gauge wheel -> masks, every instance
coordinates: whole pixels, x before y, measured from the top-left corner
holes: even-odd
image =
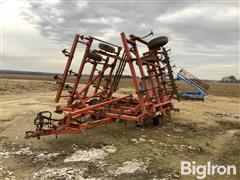
[[[115,48],[106,44],[102,43],[98,43],[100,44],[98,45],[100,49],[106,51],[110,53],[114,53],[115,52]]]
[[[160,122],[160,115],[157,115],[157,116],[153,118],[153,124],[154,126],[158,126]]]
[[[92,120],[97,120],[102,119],[102,116],[100,115],[91,114],[90,116]],[[94,105],[99,103],[99,100],[95,98],[93,100],[92,98],[89,102],[89,105]]]
[[[151,50],[153,50],[161,47],[167,44],[168,42],[168,38],[165,36],[161,36],[156,38],[155,38],[148,42],[148,48]]]
[[[90,51],[88,57],[93,60],[96,61],[102,61],[102,59],[103,59],[101,55],[96,54],[94,51]]]

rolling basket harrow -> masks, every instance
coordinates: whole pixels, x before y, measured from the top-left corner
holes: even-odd
[[[70,52],[65,49],[61,51],[68,59],[62,76],[54,76],[59,86],[55,99],[56,104],[60,101],[66,100],[65,105],[56,106],[56,113],[63,114],[63,119],[52,119],[52,113],[48,111],[40,112],[34,120],[36,127],[36,131],[27,131],[25,138],[35,137],[40,138],[40,136],[77,133],[96,126],[110,123],[116,120],[120,120],[124,122],[131,121],[144,125],[147,121],[152,120],[154,125],[158,125],[162,117],[174,109],[171,99],[178,96],[172,69],[169,58],[168,51],[164,46],[168,42],[168,38],[164,36],[155,38],[148,42],[144,40],[145,37],[141,38],[134,35],[127,36],[122,31],[121,36],[123,47],[107,42],[91,36],[75,35]],[[117,91],[119,83],[122,78],[123,73],[127,66],[129,67],[133,86],[135,93],[117,97],[113,95]],[[71,68],[73,64],[74,55],[79,45],[84,46],[84,51],[78,71],[74,72]],[[80,81],[83,76],[84,68],[89,74],[86,84],[80,88]],[[67,79],[69,75],[74,79],[73,83],[67,84]],[[145,46],[145,52],[141,53],[139,46]]]

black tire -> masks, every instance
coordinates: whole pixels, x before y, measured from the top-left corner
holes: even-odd
[[[106,44],[100,43],[98,44],[100,45],[98,45],[100,49],[108,52],[113,53],[115,52],[115,48]]]
[[[156,59],[156,55],[153,55],[149,56],[145,56],[141,57],[142,61],[150,62],[154,62]],[[138,65],[138,61],[136,61],[137,66]],[[143,65],[145,64],[147,63],[143,63]]]
[[[94,51],[90,51],[89,54],[89,56],[88,57],[93,60],[96,61],[102,61],[102,59],[103,59],[101,55],[96,54]]]
[[[160,122],[160,115],[157,115],[157,116],[153,118],[153,124],[154,126],[158,126]]]
[[[104,118],[100,115],[96,115],[92,114],[90,116],[92,120],[98,120]],[[99,100],[95,98],[96,99],[92,99],[89,101],[89,105],[94,105],[99,103]]]
[[[151,50],[153,50],[161,47],[167,44],[168,42],[168,38],[165,36],[161,36],[156,38],[155,38],[148,42],[148,48]]]
[[[150,62],[155,61],[157,57],[155,56],[157,55],[152,55],[150,56],[143,56],[141,59],[144,61]]]
[[[136,125],[136,127],[147,127],[148,125],[148,121],[146,119],[142,121],[135,121]]]
[[[93,100],[92,98],[89,102],[89,105],[94,105],[99,103],[99,100],[95,98]]]

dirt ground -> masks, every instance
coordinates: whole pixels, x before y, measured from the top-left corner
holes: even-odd
[[[235,97],[228,97],[208,95],[204,102],[196,101],[174,101],[175,107],[180,109],[180,112],[172,112],[172,121],[163,123],[159,126],[153,126],[150,122],[147,127],[136,127],[134,123],[129,123],[126,128],[121,122],[114,122],[107,126],[101,126],[88,130],[81,134],[43,137],[39,140],[35,139],[24,139],[25,131],[30,130],[34,130],[33,120],[39,111],[48,110],[54,111],[55,107],[54,99],[55,95],[54,88],[50,82],[46,82],[29,80],[11,80],[1,79],[1,117],[0,122],[1,134],[0,138],[1,142],[0,155],[0,179],[34,179],[32,180],[41,179],[112,179],[167,179],[196,179],[192,176],[180,176],[180,163],[182,160],[195,161],[199,164],[205,164],[208,160],[215,164],[231,164],[237,167],[237,176],[209,176],[205,179],[240,179],[239,171],[240,167],[240,99]]]

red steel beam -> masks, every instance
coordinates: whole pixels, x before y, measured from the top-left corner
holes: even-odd
[[[27,139],[31,137],[38,137],[42,136],[51,135],[66,134],[79,133],[83,132],[84,129],[89,129],[98,126],[98,125],[107,124],[113,121],[114,120],[110,118],[106,118],[104,119],[98,120],[90,123],[86,123],[82,124],[77,128],[73,128],[55,129],[48,130],[32,131],[27,131],[26,134],[25,138]],[[31,135],[26,135],[29,133],[31,133]]]
[[[94,75],[94,73],[96,69],[97,63],[94,63],[90,74],[88,80],[89,83],[92,79]],[[89,89],[89,85],[85,90],[83,96],[83,98],[86,98],[87,93]]]
[[[80,36],[77,33],[74,38],[74,41],[73,41],[71,50],[68,58],[67,63],[64,70],[63,77],[62,77],[60,86],[58,90],[55,98],[55,102],[58,103],[63,90],[63,88],[65,84],[69,70],[70,66],[71,66],[72,60],[74,56],[74,55],[78,42]]]
[[[139,89],[139,85],[137,79],[136,73],[133,65],[132,58],[128,45],[128,41],[126,37],[124,32],[122,32],[121,35],[122,40],[125,51],[128,58],[128,62],[131,72],[133,83],[134,86],[140,103],[142,113],[146,114],[145,113],[147,112],[144,104],[144,101]]]
[[[127,95],[129,96],[126,96],[114,99],[108,99],[107,101],[107,99],[104,101],[95,105],[92,105],[82,109],[77,110],[71,113],[71,114],[73,118],[77,118],[81,113],[85,111],[94,110],[95,108],[102,107],[108,105],[112,103],[114,103],[123,99],[125,99],[131,97],[131,95]]]
[[[82,62],[79,68],[79,70],[76,77],[73,88],[73,92],[72,92],[71,96],[68,101],[68,104],[71,104],[72,103],[74,99],[74,95],[76,91],[75,91],[77,88],[82,74],[85,64],[87,58],[89,54],[90,48],[93,41],[93,38],[89,38],[89,42],[88,40],[84,55],[82,59]]]

